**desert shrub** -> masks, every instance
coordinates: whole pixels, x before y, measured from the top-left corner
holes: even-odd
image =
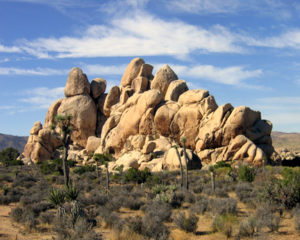
[[[193,195],[190,191],[182,190],[180,191],[184,197],[184,202],[190,203],[194,203],[196,199],[195,196],[196,195]]]
[[[45,199],[43,192],[33,192],[29,191],[29,192],[20,198],[20,203],[24,206],[31,205],[29,204],[40,202]]]
[[[86,196],[83,192],[79,194],[78,200],[84,205],[87,206],[91,205],[104,206],[108,201],[108,196],[105,194],[98,192],[100,191],[96,189],[92,189],[94,190],[90,191],[88,195]]]
[[[21,222],[22,220],[23,215],[24,211],[24,209],[20,207],[16,207],[12,209],[10,213],[10,217],[14,220],[13,221],[17,222]]]
[[[73,171],[73,173],[81,175],[87,172],[95,172],[95,166],[93,165],[85,165],[83,166],[75,167]]]
[[[215,216],[213,220],[212,227],[213,231],[222,232],[227,238],[227,239],[231,237],[232,236],[233,226],[233,225],[237,220],[236,216],[234,216],[229,214],[225,214],[223,215],[219,215]]]
[[[37,226],[37,220],[35,217],[35,215],[31,208],[27,208],[15,207],[17,208],[13,208],[10,214],[10,217],[16,222],[24,224],[29,231]]]
[[[144,170],[139,170],[134,168],[130,168],[129,170],[125,172],[124,177],[125,182],[131,182],[139,183],[144,183],[148,180],[147,179],[151,177],[152,175],[149,169],[147,168]]]
[[[118,229],[122,228],[118,225],[120,225],[120,220],[117,214],[108,209],[108,208],[102,206],[98,208],[99,217],[100,216],[104,224],[104,227],[109,228],[113,228]]]
[[[215,195],[218,197],[224,198],[228,198],[229,196],[226,190],[227,189],[217,187],[215,190]]]
[[[7,191],[6,195],[2,194],[0,194],[0,204],[8,205],[9,204],[15,202],[19,202],[24,193],[25,193],[23,189],[19,187],[14,187],[16,188],[9,188]]]
[[[139,234],[143,234],[142,229],[143,231],[143,223],[142,218],[141,216],[137,216],[135,217],[129,217],[125,219],[126,227],[130,230],[134,232]]]
[[[153,200],[153,201],[148,202],[141,208],[145,213],[147,216],[158,219],[160,221],[168,221],[171,215],[171,209],[170,205],[164,202],[160,201]]]
[[[259,207],[256,212],[256,217],[258,230],[259,230],[264,227],[267,227],[271,232],[278,231],[278,230],[280,226],[280,217],[275,214],[274,209],[273,209],[268,205],[263,205]]]
[[[210,199],[210,207],[213,213],[216,215],[232,214],[232,215],[237,213],[237,201],[234,199],[230,198],[224,199],[220,198]]]
[[[47,211],[46,212],[42,212],[39,217],[39,218],[41,222],[42,223],[47,224],[51,224],[53,221],[55,217],[55,214],[53,212]]]
[[[175,214],[174,221],[175,225],[181,229],[187,232],[195,232],[197,228],[197,224],[199,219],[195,214],[191,213],[191,212],[187,215],[181,212],[176,215]]]
[[[0,174],[0,180],[1,184],[3,182],[13,182],[13,178],[10,176],[6,174],[4,175]]]
[[[238,236],[241,237],[253,237],[253,236],[255,232],[256,225],[257,225],[255,217],[249,217],[249,218],[242,220],[239,225]]]
[[[253,187],[251,183],[245,182],[241,182],[243,183],[238,183],[235,189],[235,192],[239,200],[244,203],[250,206],[254,206],[255,207],[257,200],[257,192],[255,188]]]
[[[48,203],[50,202],[44,201],[40,201],[42,202],[36,202],[30,205],[30,208],[31,206],[33,213],[36,215],[34,216],[39,216],[40,214],[40,213],[52,208],[52,204]]]
[[[250,167],[246,165],[243,165],[239,167],[238,172],[239,179],[246,182],[253,182],[255,178],[255,169]]]
[[[198,185],[194,185],[192,188],[192,191],[196,194],[198,194],[202,192],[203,190],[203,185],[201,184],[196,184]]]
[[[138,198],[134,198],[130,196],[129,198],[126,198],[126,200],[123,205],[123,206],[131,209],[132,210],[139,210],[145,203],[141,200]]]
[[[172,194],[170,199],[169,204],[170,204],[172,208],[177,208],[181,207],[182,203],[183,203],[185,198],[183,193],[180,191],[178,192],[176,192]]]
[[[203,214],[207,211],[208,211],[210,206],[209,205],[210,201],[211,200],[205,197],[200,197],[202,198],[198,198],[196,202],[191,207],[191,211],[196,213],[199,214]]]
[[[35,185],[35,184],[38,180],[35,176],[27,174],[28,173],[19,173],[14,180],[12,187],[14,187],[14,188],[19,186],[22,187],[29,188]]]
[[[142,234],[147,237],[151,239],[164,240],[170,239],[169,238],[169,232],[168,228],[164,225],[161,218],[157,216],[153,216],[148,214],[146,214],[143,219],[143,223]]]
[[[298,207],[293,210],[293,215],[294,219],[295,229],[298,233],[300,236],[300,208]]]
[[[300,169],[298,168],[290,169],[292,168],[285,168],[282,172],[282,179],[272,177],[265,181],[264,186],[260,190],[260,199],[273,205],[285,206],[285,208],[290,209],[294,208],[300,201]]]
[[[66,213],[61,216],[57,216],[53,225],[54,227],[53,229],[57,234],[59,240],[64,240],[64,239],[68,240],[72,239],[73,240],[81,240],[85,239],[94,240],[98,240],[102,238],[92,230],[93,225],[83,216],[78,216],[75,221],[76,222],[72,221],[72,216],[68,213]]]

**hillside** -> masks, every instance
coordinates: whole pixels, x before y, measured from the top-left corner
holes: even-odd
[[[25,144],[26,146],[27,138],[29,137],[23,136],[17,136],[2,134],[0,132],[0,150],[7,149],[5,148],[12,147],[18,149],[21,153],[24,149]]]
[[[271,135],[273,143],[273,147],[274,145],[275,149],[280,148],[286,148],[293,151],[300,151],[300,133],[290,133],[278,132],[274,131]]]

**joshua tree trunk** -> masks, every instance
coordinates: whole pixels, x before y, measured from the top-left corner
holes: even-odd
[[[67,160],[68,156],[68,153],[70,141],[70,136],[66,136],[65,132],[63,137],[64,149],[64,153],[63,164],[64,178],[64,182],[67,187],[69,187],[69,169]]]
[[[108,165],[106,167],[106,181],[107,179],[106,183],[107,187],[107,193],[109,191],[110,185],[110,180],[109,176]]]
[[[213,171],[211,171],[211,177],[212,191],[215,192],[215,172]]]
[[[180,155],[178,149],[176,145],[175,147],[176,152],[180,165],[180,169],[181,181],[181,185],[180,183],[182,189],[183,185],[183,168]]]
[[[98,162],[96,160],[96,166],[95,171],[96,169],[96,175],[98,179],[99,177],[99,173],[98,166]]]
[[[185,142],[184,143],[184,156],[186,168],[186,177],[185,186],[188,191],[189,187],[189,183],[188,172],[188,159],[187,161],[188,155],[187,157]]]

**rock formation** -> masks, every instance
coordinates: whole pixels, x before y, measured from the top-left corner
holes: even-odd
[[[65,89],[66,98],[58,100],[49,107],[45,120],[44,129],[40,123],[35,123],[31,131],[23,156],[36,162],[49,159],[55,155],[55,149],[62,144],[59,139],[59,129],[49,130],[57,114],[71,114],[73,131],[71,156],[78,161],[82,161],[83,164],[94,161],[88,157],[91,152],[100,153],[110,152],[117,160],[109,165],[110,171],[122,164],[126,168],[132,167],[143,169],[147,167],[154,171],[159,171],[163,169],[177,169],[179,165],[173,146],[182,146],[181,139],[185,137],[187,150],[189,158],[188,166],[192,168],[198,168],[202,165],[213,164],[219,161],[245,162],[254,166],[262,166],[270,157],[274,151],[271,138],[272,123],[266,120],[262,120],[260,112],[252,110],[246,106],[234,107],[230,103],[218,106],[213,96],[205,89],[189,90],[185,81],[180,79],[168,65],[163,66],[153,77],[152,73],[153,67],[140,58],[135,58],[129,64],[121,80],[121,85],[112,87],[106,95],[106,80],[98,77],[89,83],[85,74],[78,68],[73,68],[70,72]],[[179,148],[181,157],[183,149]]]

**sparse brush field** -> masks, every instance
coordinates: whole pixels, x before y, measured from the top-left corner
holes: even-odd
[[[268,167],[258,169],[242,166],[237,170],[224,163],[219,163],[209,170],[197,170],[189,171],[189,189],[180,188],[180,172],[167,172],[153,173],[131,169],[126,172],[121,171],[110,175],[110,186],[107,190],[105,171],[96,172],[95,167],[79,167],[72,163],[71,176],[72,184],[68,189],[64,187],[64,181],[59,161],[32,166],[13,166],[0,168],[0,239],[16,239],[20,240],[35,239],[113,239],[176,239],[290,239],[300,239],[300,168]]]

